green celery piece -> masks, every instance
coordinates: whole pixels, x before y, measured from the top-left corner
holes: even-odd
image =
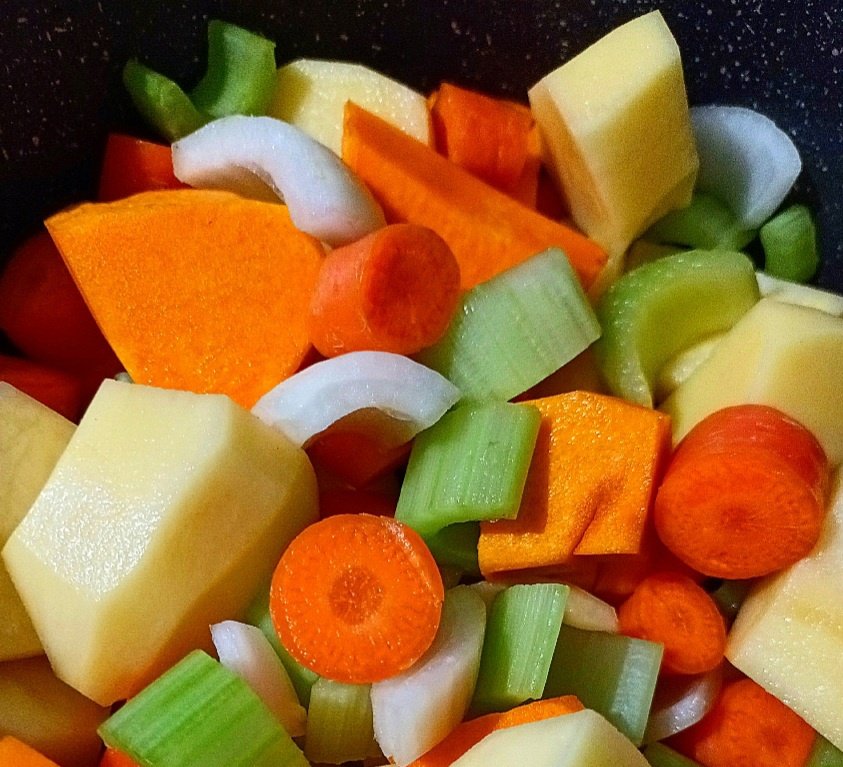
[[[804,767],[843,767],[843,752],[818,733],[816,737],[812,750]]]
[[[759,290],[751,260],[739,252],[692,250],[665,257],[624,274],[604,293],[597,311],[604,333],[594,346],[596,360],[611,392],[631,402],[647,407],[653,407],[653,389],[660,368],[682,350],[708,336],[727,330],[759,300]]]
[[[508,400],[539,382],[586,349],[600,334],[599,324],[576,276],[563,252],[557,248],[551,248],[477,286],[465,294],[448,330],[440,341],[417,355],[419,361],[439,372],[454,383],[463,394],[463,400]]]
[[[500,402],[461,405],[445,415],[434,425],[417,436],[414,442],[400,493],[395,516],[426,538],[455,523],[507,518],[512,519],[517,515],[541,419],[538,410],[531,405]]]
[[[280,641],[273,624],[269,610],[269,587],[265,586],[259,592],[248,609],[245,620],[260,629],[269,641],[285,668],[291,680],[299,701],[305,708],[309,707],[311,688],[320,677],[317,673],[302,665],[294,659]]]
[[[808,208],[803,205],[793,205],[775,216],[762,226],[759,234],[765,256],[764,270],[770,275],[794,282],[803,283],[811,279],[819,266],[819,257],[816,238],[816,228]]]
[[[172,80],[154,71],[135,60],[129,60],[123,68],[123,82],[135,106],[143,118],[168,141],[173,142],[203,126],[210,119],[196,108],[186,93]]]
[[[478,714],[505,710],[531,699],[540,699],[544,691],[552,658],[562,624],[569,587],[563,584],[540,583],[527,585],[513,585],[501,592],[493,601],[489,613],[479,672],[471,707],[472,712]]]
[[[698,763],[688,758],[665,745],[659,742],[648,745],[643,751],[643,755],[652,767],[699,767]]]
[[[615,634],[579,629],[563,624],[552,660],[543,697],[576,694],[585,706],[601,714],[637,745],[641,744],[654,694],[663,652],[662,644]]]
[[[731,209],[716,197],[706,192],[696,192],[689,206],[671,211],[650,228],[644,236],[657,243],[684,246],[697,249],[706,249],[741,250],[754,240],[758,233],[755,229],[743,229]]]
[[[322,678],[314,684],[311,693],[311,702],[308,714],[304,748],[305,755],[312,763],[339,764],[349,761],[366,759],[379,753],[374,738],[372,706],[370,694],[371,685],[346,684]]]
[[[275,717],[245,681],[200,650],[192,652],[114,713],[100,727],[98,732],[107,745],[123,752],[144,767],[308,767],[307,760]]]
[[[259,35],[227,22],[212,19],[208,26],[208,56],[206,73],[191,93],[191,100],[198,109],[216,118],[237,114],[252,115],[264,115],[276,87],[275,43]]]
[[[737,614],[752,585],[753,581],[749,580],[724,580],[711,594],[720,611],[729,622],[733,621]]]
[[[438,565],[457,568],[464,574],[475,577],[480,577],[477,547],[480,533],[479,524],[475,522],[465,522],[450,525],[424,538]]]

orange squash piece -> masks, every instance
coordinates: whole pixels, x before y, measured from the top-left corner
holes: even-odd
[[[245,199],[226,192],[189,189],[147,192],[116,202],[84,204],[49,218],[46,225],[106,338],[135,382],[162,387],[226,394],[245,407],[250,407],[260,396],[297,370],[311,348],[305,321],[323,254],[320,242],[294,228],[284,205]]]
[[[0,767],[59,767],[56,763],[13,736],[0,737]]]

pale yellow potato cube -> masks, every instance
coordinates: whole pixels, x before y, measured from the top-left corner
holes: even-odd
[[[690,119],[679,49],[661,14],[654,10],[619,27],[536,83],[529,92],[531,107],[542,134],[548,167],[566,194],[574,221],[610,254],[609,272],[635,238],[669,210],[689,204],[699,164]]]
[[[577,712],[497,730],[489,734],[453,763],[451,767],[526,767],[637,767],[648,767],[648,762],[633,744],[602,716],[593,710],[585,709]]]
[[[284,65],[278,70],[276,92],[267,114],[294,125],[341,156],[344,106],[347,101],[351,101],[389,122],[425,144],[431,144],[432,134],[429,112],[425,97],[407,86],[362,65],[344,62],[303,59]]]
[[[731,663],[789,706],[837,747],[843,750],[843,603],[843,485],[839,471],[832,500],[820,539],[811,554],[782,573],[762,579],[746,599],[729,634],[726,654]]]
[[[210,648],[209,624],[239,616],[269,577],[288,542],[318,515],[315,475],[305,453],[224,395],[206,395],[107,381],[101,387],[39,496],[2,551],[6,564],[58,677],[103,706],[132,695],[194,647]]]
[[[30,508],[74,432],[75,426],[62,416],[5,382],[0,382],[0,549],[4,544]],[[43,652],[41,643],[4,565],[0,558],[0,661],[29,657]]]

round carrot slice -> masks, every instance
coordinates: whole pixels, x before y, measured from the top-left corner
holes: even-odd
[[[663,644],[664,648],[662,668],[669,673],[684,674],[704,673],[717,667],[723,659],[726,641],[726,629],[724,620],[713,600],[705,590],[685,574],[659,571],[642,580],[631,595],[621,606],[618,613],[620,631],[627,635]]]
[[[271,586],[270,613],[282,643],[296,660],[326,678],[346,683],[367,684],[393,676],[410,667],[430,647],[439,625],[445,590],[436,563],[419,534],[393,518],[362,514],[340,514],[322,520],[306,528],[288,547],[277,566]]]

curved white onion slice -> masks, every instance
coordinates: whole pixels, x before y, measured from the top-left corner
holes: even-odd
[[[569,592],[563,617],[563,623],[580,629],[613,633],[618,633],[618,617],[614,607],[588,592],[574,585],[569,585]]]
[[[278,719],[291,737],[298,737],[305,734],[306,724],[306,711],[300,704],[289,676],[268,640],[257,627],[227,619],[210,627],[212,637],[220,662],[226,667],[245,680]]]
[[[174,173],[180,180],[194,187],[224,189],[252,198],[282,200],[287,206],[293,223],[300,229],[334,246],[353,241],[385,225],[383,212],[366,187],[335,154],[296,127],[274,118],[236,115],[215,120],[173,144],[172,149]]]
[[[258,400],[251,412],[281,432],[300,447],[335,422],[352,413],[366,409],[375,409],[402,423],[405,441],[437,421],[460,397],[459,389],[438,373],[404,356],[386,352],[363,351],[349,353],[314,364],[283,381]]]
[[[689,677],[663,677],[657,686],[643,739],[644,744],[664,739],[681,731],[700,721],[711,708],[721,688],[723,680],[723,669],[722,664],[714,670],[701,675]]]
[[[744,107],[711,105],[691,108],[691,117],[700,162],[697,187],[714,194],[727,203],[745,228],[756,228],[766,221],[780,205],[792,187],[801,170],[801,161],[798,151],[789,136],[767,117],[753,110]]]

